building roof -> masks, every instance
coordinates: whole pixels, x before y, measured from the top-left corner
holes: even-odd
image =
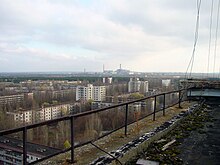
[[[41,158],[47,156],[57,153],[61,151],[61,149],[54,148],[46,146],[33,143],[27,142],[27,154],[36,156]],[[23,144],[22,140],[17,139],[9,137],[4,136],[0,136],[0,148],[7,149],[18,152],[22,153],[23,151]]]

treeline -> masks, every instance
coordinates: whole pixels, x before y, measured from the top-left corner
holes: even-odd
[[[86,77],[84,76],[74,77],[76,76],[72,77],[48,77],[50,76],[46,77],[42,76],[43,77],[39,76],[41,77],[2,77],[0,78],[0,82],[8,82],[19,83],[23,81],[32,80],[32,81],[45,80],[50,80],[61,81],[65,80],[72,81],[90,81],[88,82],[93,83],[97,81],[101,81],[102,83],[102,77],[88,77],[90,76]],[[114,76],[113,81],[118,82],[127,82],[129,81],[129,77],[115,77]]]

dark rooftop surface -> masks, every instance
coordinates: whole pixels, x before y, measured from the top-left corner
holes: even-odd
[[[27,142],[27,153],[30,154],[43,158],[42,157],[48,156],[55,153],[59,152],[61,150],[54,148],[45,146],[37,144]],[[4,136],[0,136],[0,148],[2,148],[6,149],[11,150],[22,153],[23,151],[23,145],[22,141],[17,139]]]
[[[214,99],[206,102],[209,117],[212,121],[205,122],[204,128],[200,129],[200,131],[192,131],[189,137],[185,139],[180,148],[181,151],[180,158],[182,158],[184,164],[192,164],[211,165],[215,165],[220,164],[220,99]]]
[[[188,116],[184,117],[186,118],[180,122],[180,124],[159,140],[154,142],[149,146],[142,151],[137,157],[127,162],[128,165],[136,163],[138,159],[151,160],[158,162],[161,164],[173,164],[178,165],[182,164],[209,165],[216,165],[220,164],[220,98],[209,98],[203,103],[205,104],[200,104],[199,108],[196,111],[195,109],[190,112]],[[164,149],[166,145],[168,148]]]

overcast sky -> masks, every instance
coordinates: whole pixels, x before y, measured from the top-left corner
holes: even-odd
[[[74,0],[0,0],[0,72],[64,71],[83,71],[85,67],[87,71],[101,71],[104,63],[105,69],[114,70],[118,68],[121,63],[123,68],[135,71],[152,72],[185,72],[191,56],[193,47],[196,16],[196,0]],[[200,20],[199,39],[195,57],[194,72],[207,72],[208,47],[211,0],[202,2]],[[212,45],[211,50],[210,69],[213,65],[213,56],[217,9],[217,0],[214,0]],[[219,57],[215,68],[219,68]]]

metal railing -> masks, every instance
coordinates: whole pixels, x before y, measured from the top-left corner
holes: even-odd
[[[134,103],[145,101],[150,99],[154,101],[153,112],[145,115],[137,119],[140,120],[148,116],[153,116],[153,120],[156,120],[156,113],[160,111],[162,111],[164,116],[165,114],[165,109],[166,109],[177,104],[181,107],[181,101],[185,101],[186,97],[184,98],[185,94],[187,90],[186,89],[182,89],[180,90],[172,91],[155,95],[154,95],[136,100],[130,101],[100,109],[94,110],[89,111],[81,113],[63,117],[55,119],[29,125],[11,129],[2,131],[0,131],[0,136],[3,136],[20,132],[22,132],[22,136],[23,148],[22,146],[23,154],[23,165],[32,164],[34,164],[50,158],[59,154],[71,151],[71,162],[74,162],[74,149],[77,147],[84,146],[82,145],[88,144],[94,141],[104,137],[120,129],[124,128],[124,135],[127,136],[128,134],[128,125],[129,125],[136,122],[137,121],[130,121],[130,123],[128,119],[129,113],[129,105],[131,105]],[[43,126],[60,123],[62,121],[69,121],[70,123],[70,137],[71,147],[67,149],[64,149],[60,151],[50,155],[42,158],[30,163],[27,162],[27,131],[31,129],[36,128]],[[106,134],[102,135],[95,139],[89,140],[80,144],[74,145],[75,130],[74,129],[74,121],[77,119],[93,114],[106,111],[115,108],[122,107],[125,106],[124,120],[124,124],[121,126],[106,133]],[[170,103],[166,104],[166,96],[171,94],[175,94],[176,92],[177,99],[173,101]],[[161,97],[163,101],[159,108],[157,107],[158,102],[157,99]]]

